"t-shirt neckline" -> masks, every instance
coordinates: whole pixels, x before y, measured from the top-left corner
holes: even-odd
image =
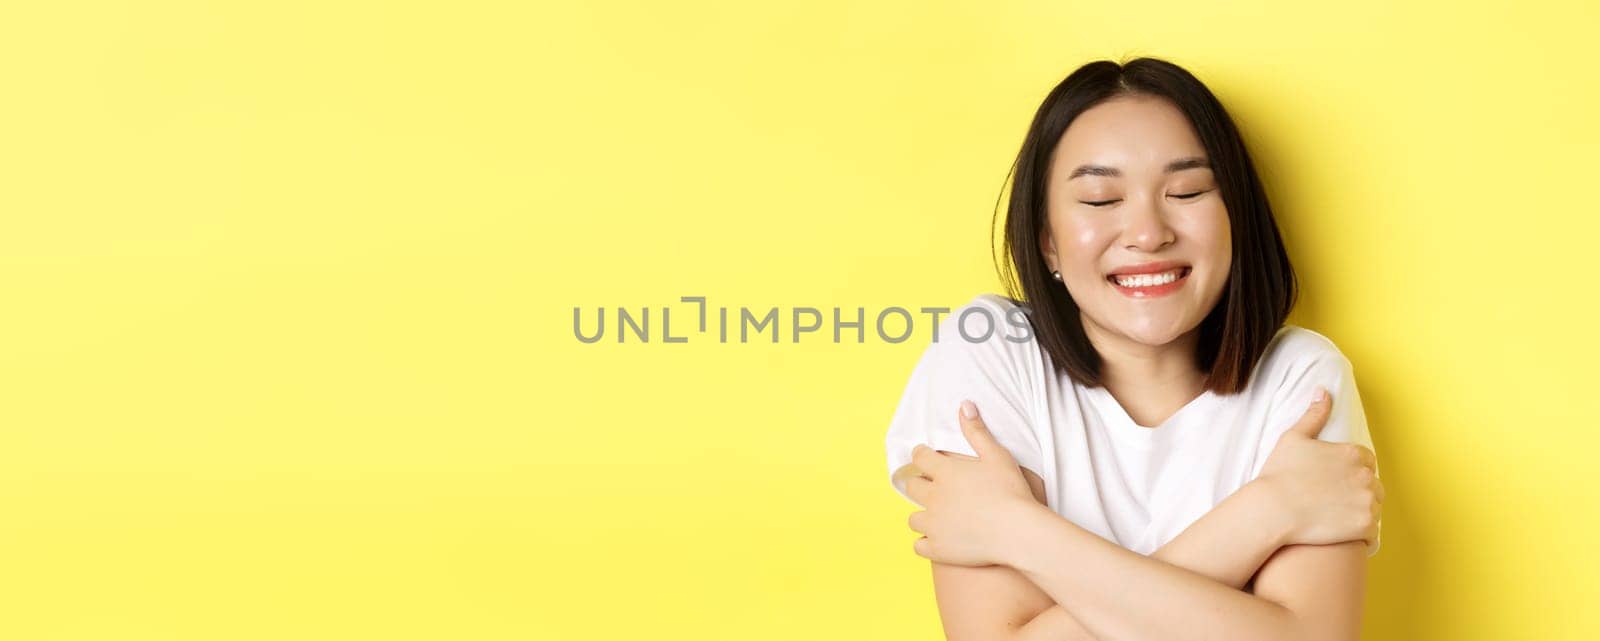
[[[1133,420],[1126,410],[1104,386],[1086,388],[1108,423],[1108,430],[1116,439],[1146,448],[1156,443],[1171,443],[1181,435],[1192,431],[1189,427],[1194,421],[1191,416],[1201,412],[1215,400],[1216,396],[1209,388],[1176,411],[1158,426],[1150,427],[1142,426]]]

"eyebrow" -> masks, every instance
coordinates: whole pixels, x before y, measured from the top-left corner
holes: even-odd
[[[1067,180],[1071,180],[1080,176],[1086,175],[1116,177],[1120,177],[1122,173],[1118,168],[1106,166],[1085,164],[1078,167],[1072,171]],[[1164,173],[1172,173],[1184,170],[1198,168],[1210,168],[1210,163],[1206,158],[1197,156],[1177,159],[1168,163],[1164,169]]]

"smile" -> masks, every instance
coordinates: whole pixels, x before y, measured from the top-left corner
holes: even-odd
[[[1182,287],[1187,281],[1187,277],[1193,269],[1189,267],[1181,267],[1169,271],[1152,274],[1143,274],[1128,276],[1107,275],[1106,280],[1121,293],[1132,298],[1148,298],[1157,297],[1172,293]]]

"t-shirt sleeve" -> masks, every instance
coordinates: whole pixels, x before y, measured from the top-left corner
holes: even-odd
[[[1267,429],[1251,478],[1258,477],[1278,439],[1305,414],[1319,387],[1327,388],[1333,403],[1328,419],[1317,438],[1322,441],[1356,443],[1371,448],[1375,452],[1361,398],[1355,382],[1353,365],[1331,342],[1316,334],[1307,342],[1315,345],[1290,368],[1268,414]],[[1381,544],[1381,526],[1379,535],[1369,552],[1368,557],[1376,554]],[[1381,466],[1375,466],[1375,471],[1381,471]]]
[[[1038,349],[1019,307],[994,295],[982,295],[940,320],[937,335],[916,363],[890,422],[886,438],[888,471],[893,488],[908,500],[903,479],[895,479],[895,472],[911,462],[912,448],[921,442],[936,450],[977,455],[959,427],[959,407],[962,400],[972,399],[990,431],[1022,466],[1041,476],[1041,447],[1034,429],[1034,406],[1042,361],[1037,355]]]

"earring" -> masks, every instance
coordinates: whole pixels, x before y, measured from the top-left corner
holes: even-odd
[[[1054,279],[1061,282],[1062,278],[1060,271],[1052,271],[1051,274]]]

